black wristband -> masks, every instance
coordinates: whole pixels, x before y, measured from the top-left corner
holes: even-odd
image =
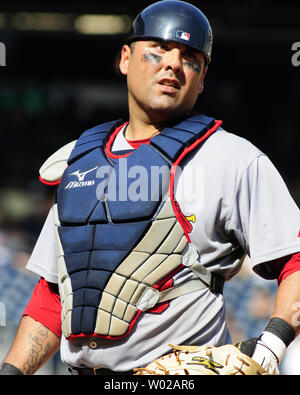
[[[9,363],[3,363],[3,364],[0,369],[0,375],[23,375],[22,371],[13,365],[12,365]]]
[[[281,339],[287,347],[294,340],[295,336],[295,332],[293,328],[284,320],[276,317],[271,319],[265,329],[265,331],[273,333],[275,335]]]

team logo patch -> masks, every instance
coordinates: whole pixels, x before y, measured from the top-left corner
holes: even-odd
[[[190,215],[192,216],[185,216],[185,217],[189,224],[187,226],[188,233],[191,233],[193,229],[193,225],[191,224],[194,224],[196,222],[196,218],[194,214]]]
[[[190,33],[181,31],[179,30],[177,30],[176,33],[176,38],[179,38],[183,40],[188,41],[190,40]]]

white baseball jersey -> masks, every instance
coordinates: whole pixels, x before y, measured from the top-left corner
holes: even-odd
[[[176,173],[175,196],[183,213],[190,221],[193,228],[190,234],[191,242],[198,247],[200,263],[210,270],[223,275],[228,280],[239,271],[244,253],[249,255],[255,271],[265,278],[272,278],[272,275],[262,263],[300,251],[300,212],[281,177],[267,156],[245,139],[229,133],[219,128],[192,157],[182,170]],[[223,295],[213,293],[208,289],[202,289],[177,298],[169,302],[169,306],[162,314],[143,313],[139,318],[133,331],[125,338],[117,340],[99,339],[97,348],[92,348],[87,340],[80,345],[73,344],[63,337],[61,343],[61,357],[63,361],[74,366],[104,367],[116,371],[124,371],[147,364],[156,358],[170,351],[168,344],[203,344],[222,345],[231,341],[225,320],[226,316]],[[57,283],[57,265],[52,211],[50,211],[28,264],[27,268],[51,282]],[[112,150],[116,151],[131,148],[121,131],[116,137]],[[195,275],[186,268],[174,276],[174,286]]]

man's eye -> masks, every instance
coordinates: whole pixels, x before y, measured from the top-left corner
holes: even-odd
[[[161,52],[165,52],[166,50],[163,46],[159,45],[156,47],[157,52],[158,51]]]
[[[185,58],[191,60],[195,60],[195,54],[192,52],[185,52],[184,55]]]
[[[155,43],[153,47],[159,51],[165,51],[169,48],[168,47],[166,44],[162,43]]]

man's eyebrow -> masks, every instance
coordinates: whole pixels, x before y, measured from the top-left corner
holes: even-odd
[[[148,41],[151,43],[156,44],[169,45],[170,42],[169,41],[158,38],[157,39],[155,38],[154,40],[154,38]]]

